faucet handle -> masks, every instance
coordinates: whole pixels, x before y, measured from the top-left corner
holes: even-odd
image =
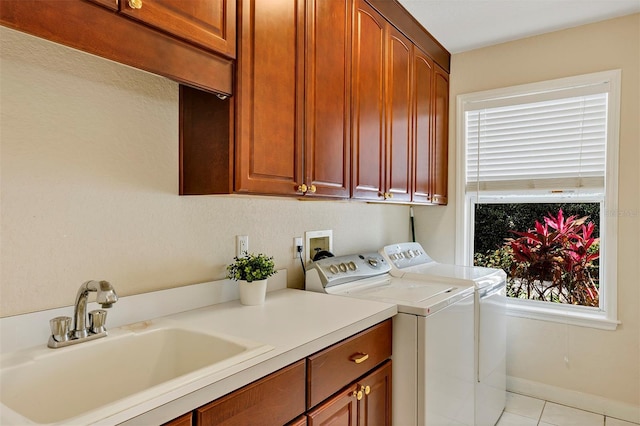
[[[50,324],[51,334],[53,338],[56,342],[66,342],[69,338],[69,332],[71,324],[71,317],[65,316],[60,316],[54,318],[50,320]]]
[[[107,311],[102,309],[93,310],[88,313],[89,321],[89,327],[91,332],[95,334],[106,332],[106,330],[104,326],[106,322]]]

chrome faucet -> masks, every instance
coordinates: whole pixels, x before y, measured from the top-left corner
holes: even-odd
[[[49,339],[48,346],[52,348],[57,348],[67,346],[89,340],[93,340],[108,335],[104,326],[107,312],[104,310],[96,310],[92,311],[87,314],[86,309],[88,296],[90,292],[96,292],[96,301],[104,308],[110,308],[118,299],[117,295],[112,285],[106,281],[99,281],[91,280],[82,284],[77,292],[74,310],[73,327],[70,331],[71,318],[65,316],[53,318],[50,322],[51,330],[51,335]],[[89,323],[87,328],[87,318]]]

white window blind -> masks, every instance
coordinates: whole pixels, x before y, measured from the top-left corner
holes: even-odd
[[[592,86],[587,94],[576,96],[574,89],[569,97],[545,96],[550,99],[521,103],[516,99],[503,99],[498,102],[490,102],[477,109],[467,109],[465,113],[466,131],[466,191],[499,191],[521,189],[538,189],[561,190],[581,188],[604,189],[606,141],[607,137],[607,93],[595,93]]]

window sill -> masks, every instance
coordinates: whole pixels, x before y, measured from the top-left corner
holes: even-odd
[[[616,329],[621,322],[607,316],[606,312],[596,308],[568,305],[556,304],[549,302],[544,302],[519,299],[507,298],[507,315],[517,317],[547,321],[612,331]]]

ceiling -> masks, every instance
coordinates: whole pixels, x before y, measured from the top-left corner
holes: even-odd
[[[640,12],[640,0],[397,0],[452,54],[526,37],[635,13]]]

